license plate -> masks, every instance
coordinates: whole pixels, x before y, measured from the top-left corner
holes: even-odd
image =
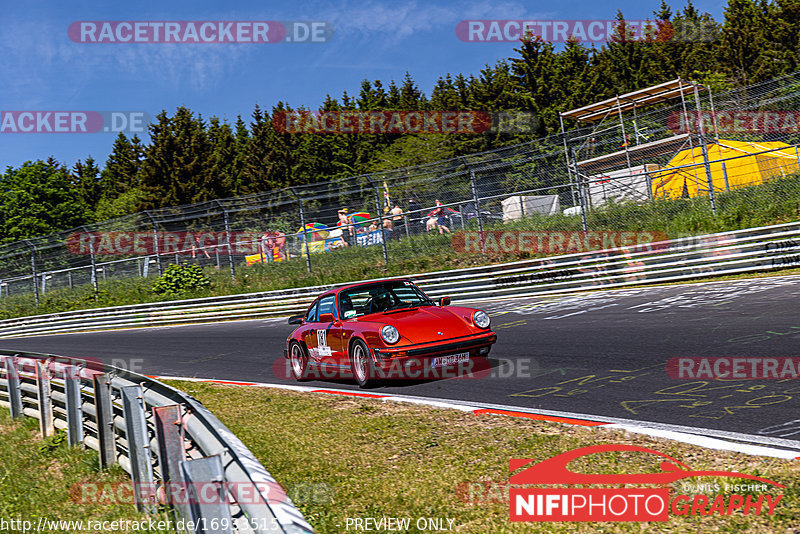
[[[442,367],[444,366],[468,362],[471,353],[467,352],[444,356],[439,357],[435,357],[431,359],[431,367]]]

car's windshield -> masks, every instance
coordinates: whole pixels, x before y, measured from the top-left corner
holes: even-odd
[[[360,286],[341,292],[339,296],[342,319],[348,319],[374,313],[378,313],[392,310],[422,306],[431,306],[435,304],[423,294],[411,281],[389,281]]]

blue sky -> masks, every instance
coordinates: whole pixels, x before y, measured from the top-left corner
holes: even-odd
[[[0,0],[0,69],[0,111],[135,111],[155,115],[165,108],[170,114],[181,104],[206,117],[214,115],[232,123],[241,114],[247,121],[255,103],[269,110],[280,99],[296,107],[317,108],[328,93],[337,98],[345,91],[356,96],[362,79],[401,80],[408,70],[428,96],[437,78],[447,73],[477,74],[483,66],[514,55],[514,43],[464,43],[456,37],[455,28],[459,21],[471,19],[565,20],[582,19],[612,19],[620,8],[627,19],[646,19],[658,6],[660,0],[622,0],[616,3],[581,0],[554,2],[525,2],[513,0],[309,1],[304,0],[254,1],[165,0],[140,2]],[[328,43],[222,44],[87,44],[70,41],[66,29],[75,21],[188,21],[325,21],[332,25],[335,35]],[[91,154],[101,167],[110,153],[115,133],[72,134],[25,134],[4,132],[0,134],[0,169],[51,156],[70,166]],[[695,6],[721,22],[725,2],[696,0]],[[686,2],[669,0],[674,12]]]

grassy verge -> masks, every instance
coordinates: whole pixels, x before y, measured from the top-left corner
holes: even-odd
[[[105,484],[130,483],[130,477],[117,466],[105,471],[100,470],[96,452],[67,446],[63,433],[42,441],[38,433],[38,421],[28,418],[13,422],[4,409],[0,415],[0,515],[0,531],[5,532],[34,532],[41,526],[40,532],[108,532],[117,530],[97,528],[97,522],[105,522],[107,528],[115,521],[127,521],[129,526],[147,526],[139,531],[152,532],[176,532],[171,529],[150,529],[150,520],[166,522],[170,519],[165,511],[153,517],[140,514],[132,504],[111,504],[109,499],[101,502],[79,503],[82,492],[80,484],[89,484],[91,488],[101,487]],[[34,526],[28,529],[22,522],[26,521]],[[71,521],[84,523],[67,525]]]
[[[224,261],[220,272],[209,268],[205,270],[212,283],[210,288],[186,292],[181,298],[196,298],[328,284],[380,277],[493,264],[545,256],[544,254],[514,253],[487,255],[461,252],[451,247],[451,236],[431,233],[389,242],[388,247],[389,264],[384,261],[382,247],[352,248],[331,253],[311,255],[312,273],[307,273],[305,257],[294,258],[287,262],[244,266],[240,256],[237,260],[237,277],[232,281],[228,267]],[[670,239],[793,221],[800,219],[800,176],[794,175],[756,186],[716,194],[717,215],[712,215],[707,198],[661,200],[644,203],[609,204],[587,214],[588,228],[599,231],[664,232]],[[99,307],[116,306],[169,300],[152,292],[154,279],[130,278],[101,281],[98,295],[94,295],[89,286],[47,291],[37,308],[33,295],[12,295],[0,299],[0,319]],[[578,231],[582,229],[580,216],[533,216],[503,224],[490,225],[484,229],[539,231]],[[476,230],[475,222],[471,221],[468,229]]]
[[[710,450],[665,440],[657,440],[616,431],[569,426],[554,423],[490,416],[368,399],[341,398],[261,388],[240,388],[191,382],[171,382],[204,402],[254,453],[284,487],[318,533],[340,533],[354,530],[352,520],[384,517],[411,518],[410,532],[431,532],[414,526],[418,518],[452,519],[455,533],[571,532],[737,532],[786,533],[800,527],[800,489],[795,482],[800,474],[800,461],[785,461]],[[784,490],[769,489],[768,494],[784,494],[773,515],[744,515],[674,516],[664,523],[509,523],[509,504],[506,496],[509,460],[515,458],[545,459],[579,447],[602,443],[629,444],[652,448],[686,463],[691,469],[738,471],[765,477],[788,486]],[[569,467],[580,473],[659,473],[658,463],[648,456],[636,453],[607,453],[601,458],[577,461]],[[745,480],[705,477],[686,479],[672,484],[672,495],[697,493],[696,484],[739,484]]]

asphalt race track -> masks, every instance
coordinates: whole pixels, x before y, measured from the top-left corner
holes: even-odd
[[[800,276],[610,291],[561,297],[516,299],[481,304],[490,314],[499,339],[490,356],[490,368],[472,378],[393,382],[373,389],[374,393],[412,395],[553,410],[737,432],[800,440],[800,379],[691,380],[671,378],[666,371],[667,360],[676,357],[751,357],[800,356]],[[282,321],[256,320],[188,326],[138,329],[0,340],[0,348],[94,358],[150,374],[264,382],[295,383],[283,377],[286,369],[281,353],[291,326]],[[308,382],[313,386],[358,389],[352,381],[333,380]]]

